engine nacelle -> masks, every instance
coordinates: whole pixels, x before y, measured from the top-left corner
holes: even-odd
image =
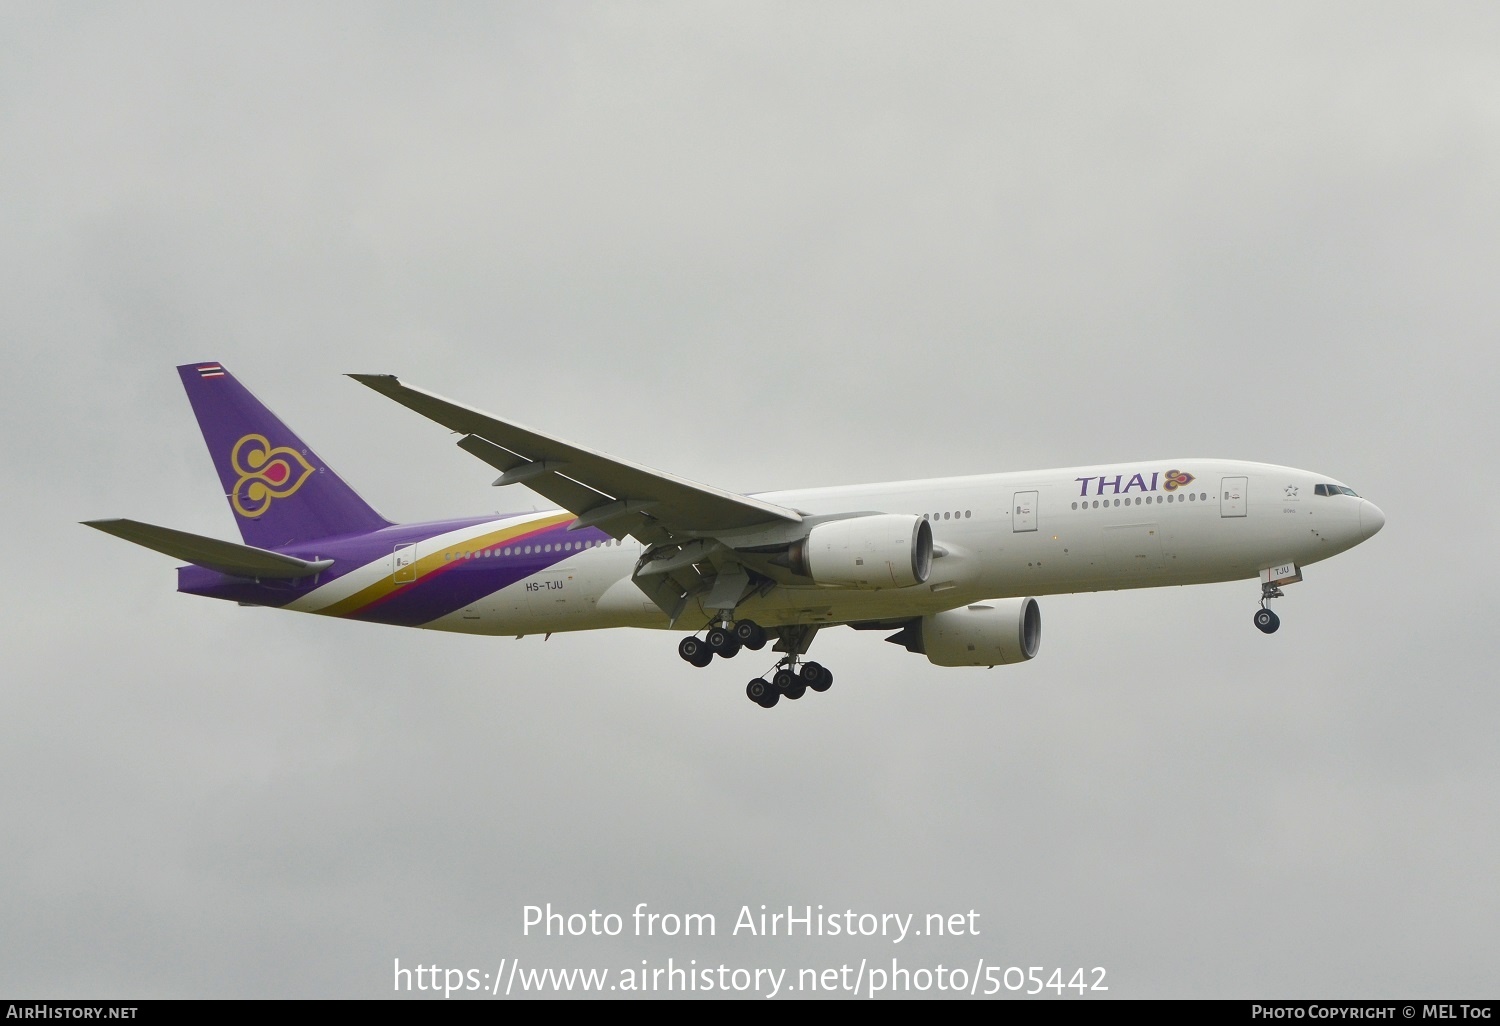
[[[1034,598],[1027,597],[983,602],[922,617],[919,628],[922,649],[932,663],[942,666],[991,666],[1031,660],[1040,650],[1041,622],[1039,606]]]
[[[789,553],[789,565],[794,572],[813,579],[818,584],[876,590],[905,587],[923,583],[929,578],[933,555],[931,524],[917,514],[873,514],[865,516],[822,523],[813,527],[807,537],[794,544]]]

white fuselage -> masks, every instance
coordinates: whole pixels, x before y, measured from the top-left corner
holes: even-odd
[[[758,497],[812,515],[873,511],[922,515],[929,519],[937,552],[927,581],[910,587],[869,590],[811,585],[779,586],[741,603],[736,614],[767,626],[889,620],[952,609],[981,599],[1192,584],[1255,578],[1262,570],[1284,564],[1306,565],[1344,551],[1375,533],[1385,520],[1375,505],[1351,494],[1315,494],[1315,487],[1338,483],[1327,476],[1279,466],[1226,460],[1184,459],[767,493]],[[574,550],[550,567],[489,593],[423,626],[466,633],[510,635],[628,626],[667,629],[668,618],[631,580],[642,546],[628,540]],[[363,568],[337,586],[315,589],[288,607],[318,613],[365,582],[393,572],[390,560]],[[467,540],[492,535],[518,517],[472,525],[425,541],[418,558],[444,548],[462,554]],[[708,622],[713,611],[692,607],[678,620],[678,628]],[[537,522],[567,514],[543,513],[518,518]],[[497,567],[509,556],[497,552],[483,561]]]

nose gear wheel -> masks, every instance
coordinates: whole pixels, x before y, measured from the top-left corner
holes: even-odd
[[[1272,634],[1280,627],[1280,619],[1268,606],[1269,600],[1284,597],[1283,591],[1272,582],[1262,582],[1262,589],[1261,608],[1255,612],[1253,620],[1254,624],[1262,633]]]

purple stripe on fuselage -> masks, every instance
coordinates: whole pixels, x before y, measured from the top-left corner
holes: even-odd
[[[331,538],[279,550],[305,560],[334,559],[334,565],[316,576],[295,581],[256,581],[192,566],[179,567],[179,592],[269,607],[284,607],[325,584],[382,559],[388,559],[399,546],[418,544],[419,556],[427,556],[422,543],[456,530],[490,524],[495,531],[522,528],[524,533],[491,548],[496,550],[528,546],[541,550],[550,543],[555,550],[451,561],[360,610],[347,614],[352,619],[409,626],[426,623],[472,604],[476,600],[579,554],[557,547],[567,543],[600,543],[610,537],[596,528],[567,532],[568,522],[529,533],[523,530],[530,516],[512,518],[477,517],[451,521],[399,525],[366,534]],[[473,540],[453,544],[455,551],[481,551]]]
[[[457,558],[422,576],[417,582],[404,586],[365,608],[348,614],[350,619],[410,626],[424,624],[467,607],[476,601],[579,554],[578,550],[564,551],[561,546],[566,543],[584,544],[609,538],[602,531],[591,529],[569,532],[565,523],[525,534],[482,550],[466,542],[454,548],[474,553],[470,558]],[[514,550],[530,545],[534,552],[517,554]],[[513,550],[510,556],[499,555],[505,547]],[[488,556],[476,555],[484,551],[493,552]],[[543,551],[549,544],[554,551]]]
[[[445,533],[481,524],[502,522],[491,516],[436,522],[397,525],[374,532],[325,538],[275,550],[307,560],[334,559],[334,565],[312,577],[294,581],[260,582],[191,566],[179,567],[179,592],[279,608],[319,587],[360,569],[378,559],[387,558],[400,546],[422,542]]]

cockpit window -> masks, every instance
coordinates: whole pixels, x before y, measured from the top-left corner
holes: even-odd
[[[1315,486],[1314,493],[1318,496],[1328,496],[1341,494],[1356,497],[1358,497],[1357,493],[1352,489],[1345,486],[1329,483],[1320,483]]]

